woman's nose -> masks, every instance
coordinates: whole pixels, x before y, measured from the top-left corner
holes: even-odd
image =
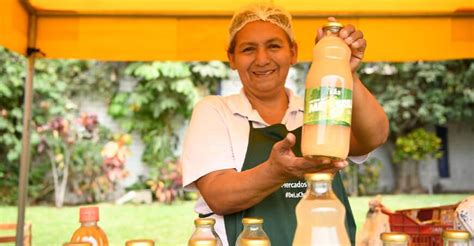
[[[256,64],[261,66],[266,65],[270,62],[270,58],[268,53],[266,49],[257,49],[255,62]]]

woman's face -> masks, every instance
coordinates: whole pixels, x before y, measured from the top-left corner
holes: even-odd
[[[290,44],[289,40],[284,30],[272,23],[263,21],[255,21],[247,24],[235,35],[235,48],[233,53],[228,53],[231,68],[237,70],[244,87],[245,92],[260,97],[270,96],[284,87],[285,82],[290,66],[296,63],[297,57],[297,49],[296,44]]]

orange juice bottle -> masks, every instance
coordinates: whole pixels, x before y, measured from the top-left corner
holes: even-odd
[[[444,230],[442,233],[443,242],[444,242],[443,246],[468,246],[472,245],[471,242],[471,235],[468,231],[460,230]]]
[[[222,246],[222,242],[220,238],[216,232],[214,228],[214,226],[216,222],[214,218],[198,218],[194,220],[195,228],[195,229],[188,242],[188,246],[191,246],[200,245],[200,241],[209,241],[209,239],[217,241],[216,242],[216,246]]]
[[[263,218],[253,217],[245,217],[242,219],[243,229],[239,235],[237,239],[236,246],[271,246],[271,243],[267,235],[263,229]]]
[[[302,137],[301,148],[303,156],[311,158],[322,157],[329,157],[339,159],[343,159],[347,158],[349,150],[350,132],[352,109],[352,89],[353,83],[352,74],[349,61],[351,55],[351,51],[347,44],[338,36],[339,30],[343,28],[342,24],[335,22],[330,22],[322,28],[326,35],[313,47],[313,61],[308,73],[306,81],[305,101],[304,122],[302,132]]]
[[[81,222],[81,226],[75,231],[70,241],[73,242],[90,242],[94,246],[108,246],[108,240],[106,235],[104,232],[97,224],[99,220],[99,207],[81,207],[80,210],[80,217],[79,221]]]
[[[295,209],[295,213],[297,218],[297,225],[293,242],[293,246],[327,246],[325,245],[342,246],[351,245],[347,231],[345,227],[345,215],[346,211],[344,206],[332,191],[332,184],[333,174],[329,173],[308,173],[304,175],[308,185],[307,190],[303,198],[300,200]]]

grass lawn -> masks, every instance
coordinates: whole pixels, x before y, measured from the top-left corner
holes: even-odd
[[[194,227],[193,221],[196,216],[193,211],[194,202],[177,202],[172,205],[153,204],[149,205],[124,205],[118,206],[110,204],[100,204],[100,220],[99,224],[107,234],[111,246],[123,246],[128,239],[146,238],[155,240],[157,245],[185,245]],[[60,209],[44,206],[35,206],[26,208],[26,220],[33,223],[33,246],[59,246],[68,241],[75,229],[79,227],[78,218],[78,207],[65,207]],[[457,202],[468,196],[467,194],[455,194],[451,195],[389,195],[383,196],[382,201],[385,206],[393,210],[408,208],[428,207],[452,204]],[[357,197],[350,200],[358,228],[363,224],[368,207],[368,202],[373,197]],[[16,223],[17,207],[5,206],[0,206],[0,223]],[[7,246],[10,244],[1,244]]]

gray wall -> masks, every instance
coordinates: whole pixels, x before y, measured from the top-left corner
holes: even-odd
[[[448,131],[448,138],[449,166],[450,178],[440,178],[438,171],[438,164],[437,160],[431,159],[424,161],[420,167],[420,180],[423,187],[428,190],[439,184],[442,192],[474,192],[474,125],[463,124],[459,123],[452,123],[447,125]],[[379,186],[382,191],[392,191],[394,187],[395,183],[393,171],[394,166],[392,165],[390,155],[390,150],[393,146],[387,143],[374,151],[371,155],[372,156],[381,160],[383,164],[379,180]]]

